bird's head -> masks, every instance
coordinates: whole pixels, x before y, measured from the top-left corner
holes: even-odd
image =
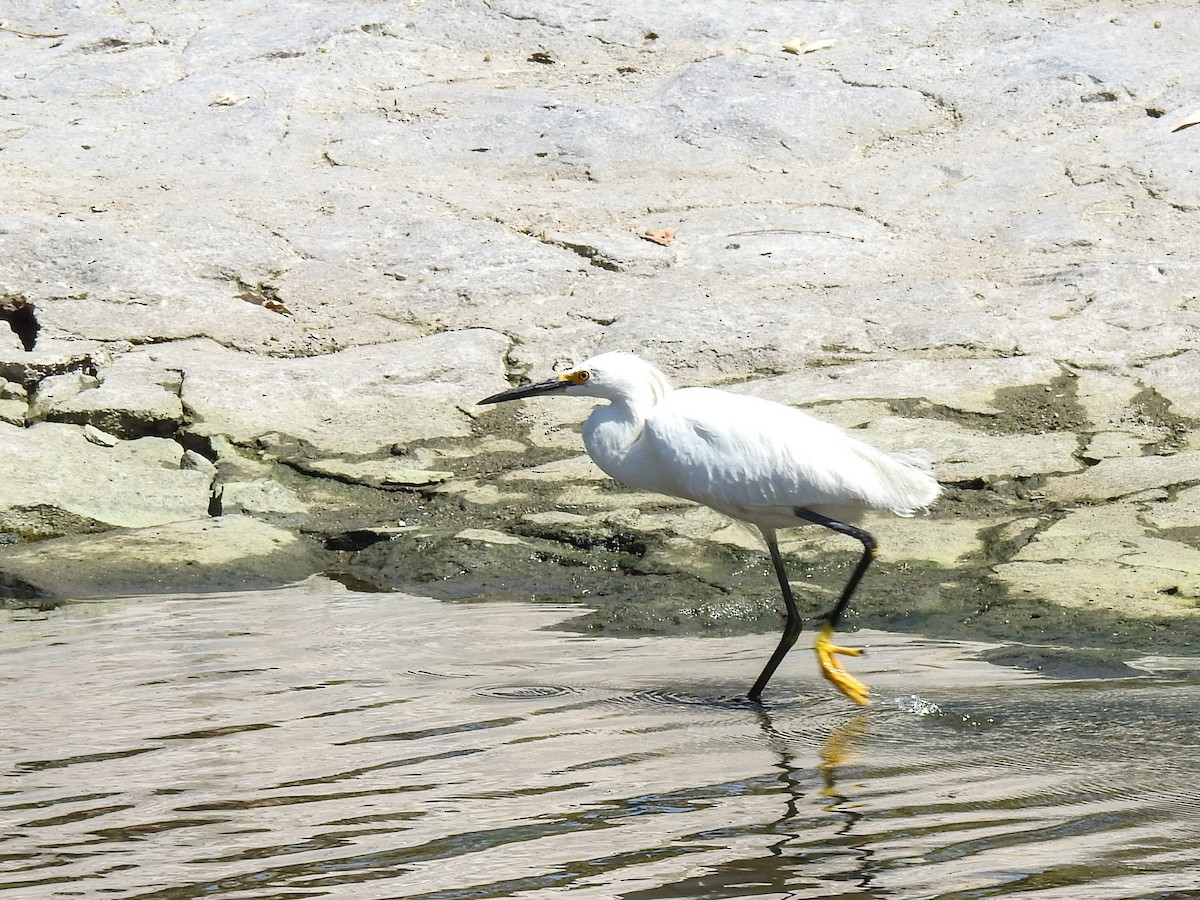
[[[608,352],[594,357],[548,380],[532,383],[498,393],[479,401],[479,405],[489,404],[547,394],[560,394],[591,397],[613,401],[646,400],[653,405],[672,389],[664,374],[655,366],[628,352]]]

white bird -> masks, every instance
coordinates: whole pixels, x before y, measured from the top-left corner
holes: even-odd
[[[868,704],[868,687],[844,670],[836,655],[861,656],[861,650],[833,646],[831,637],[876,552],[875,538],[855,524],[866,510],[884,510],[907,518],[932,503],[941,491],[923,451],[889,454],[859,440],[838,427],[779,403],[708,388],[675,389],[661,370],[628,352],[602,353],[552,379],[504,391],[479,401],[481,405],[546,394],[584,396],[609,401],[593,410],[583,425],[583,444],[598,467],[622,484],[700,503],[759,528],[769,549],[788,614],[781,640],[747,696],[755,702],[800,634],[802,625],[777,542],[776,529],[817,524],[859,540],[864,548],[862,557],[816,638],[815,649],[823,676],[856,703]]]

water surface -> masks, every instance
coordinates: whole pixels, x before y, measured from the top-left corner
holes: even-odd
[[[399,594],[359,594],[319,581],[281,592],[77,604],[51,613],[3,613],[0,634],[0,893],[23,898],[518,898],[567,894],[581,898],[1200,898],[1200,683],[1193,660],[1147,660],[1153,674],[1130,678],[1055,680],[974,659],[980,646],[864,631],[848,638],[872,651],[849,664],[871,684],[876,703],[864,712],[836,695],[816,676],[811,653],[797,650],[778,673],[760,710],[741,700],[775,637],[610,639],[552,630],[577,610],[520,604],[450,604]]]

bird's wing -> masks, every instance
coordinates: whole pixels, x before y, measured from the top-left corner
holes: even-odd
[[[724,510],[810,507],[847,507],[891,509],[904,515],[925,504],[906,483],[914,477],[932,483],[932,478],[908,461],[897,459],[862,442],[841,429],[789,407],[756,398],[699,388],[678,391],[656,407],[647,420],[642,437],[648,451],[657,459],[659,476],[669,478],[672,484],[656,489]]]

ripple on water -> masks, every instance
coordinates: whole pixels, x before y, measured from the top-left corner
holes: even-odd
[[[321,592],[156,600],[68,610],[36,621],[4,623],[5,689],[0,696],[4,750],[10,763],[0,809],[7,822],[0,862],[0,892],[33,899],[97,894],[170,900],[315,896],[437,898],[535,897],[573,890],[580,898],[887,897],[1152,898],[1200,887],[1198,684],[1157,678],[1063,683],[969,661],[956,645],[877,636],[868,679],[880,700],[860,711],[796,666],[760,706],[733,692],[761,659],[759,639],[587,640],[542,629],[553,623],[545,608],[488,604],[448,606],[417,598],[344,594],[328,587]]]
[[[485,687],[474,690],[477,696],[490,699],[523,701],[536,700],[577,695],[581,693],[580,689],[561,685],[506,685]]]

